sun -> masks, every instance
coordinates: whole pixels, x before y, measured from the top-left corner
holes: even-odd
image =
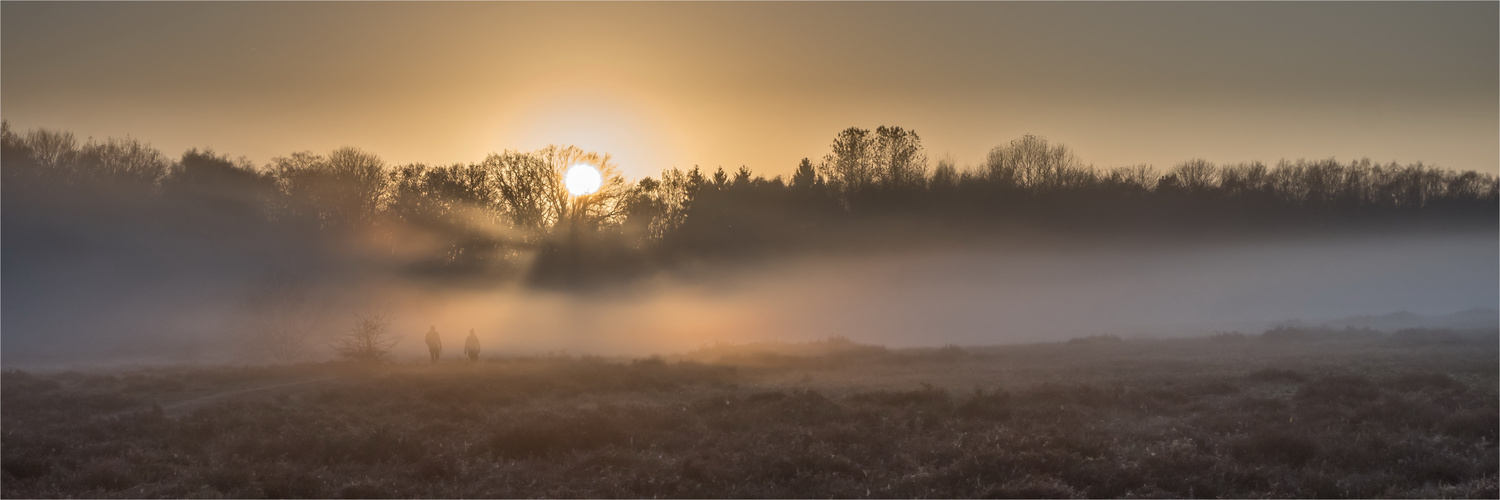
[[[570,194],[577,196],[592,194],[600,188],[602,180],[600,174],[596,168],[586,164],[578,164],[569,168],[565,175],[565,185]]]

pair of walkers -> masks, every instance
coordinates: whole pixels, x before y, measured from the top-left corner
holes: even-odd
[[[436,363],[439,360],[442,348],[441,338],[433,325],[426,335],[426,343],[429,348],[432,363]],[[469,357],[470,361],[477,361],[480,349],[478,339],[473,329],[471,329],[469,334],[465,341],[464,349],[464,353]]]

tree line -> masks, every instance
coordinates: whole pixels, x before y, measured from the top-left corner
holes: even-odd
[[[298,152],[258,165],[211,151],[192,149],[173,159],[139,139],[78,140],[72,133],[40,129],[14,133],[6,122],[1,133],[7,261],[49,253],[48,245],[85,240],[108,246],[111,236],[141,246],[140,239],[165,234],[209,248],[261,249],[250,254],[313,256],[334,261],[393,264],[407,272],[450,279],[522,276],[536,283],[574,283],[592,275],[638,272],[690,259],[734,258],[790,251],[861,248],[992,239],[1185,238],[1407,227],[1495,228],[1500,187],[1494,175],[1424,165],[1326,159],[1222,164],[1192,158],[1161,172],[1146,164],[1103,169],[1082,162],[1068,147],[1031,134],[994,147],[980,164],[961,168],[945,157],[932,166],[917,132],[899,127],[849,128],[837,133],[822,159],[803,158],[789,178],[759,176],[744,166],[734,171],[668,168],[656,176],[628,183],[609,156],[569,146],[495,153],[476,163],[391,165],[370,152],[346,147],[323,154]],[[563,186],[563,171],[582,162],[600,169],[605,182],[596,194],[572,197]],[[67,235],[69,227],[92,229]]]

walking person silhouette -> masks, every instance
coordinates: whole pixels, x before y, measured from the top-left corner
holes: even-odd
[[[426,335],[425,341],[429,348],[431,359],[431,363],[436,363],[439,359],[442,347],[440,336],[433,325],[430,330]]]
[[[474,330],[471,329],[470,333],[466,339],[464,347],[464,353],[467,354],[471,362],[477,361],[480,350],[479,342]]]

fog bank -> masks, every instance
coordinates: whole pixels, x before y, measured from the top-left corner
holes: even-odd
[[[1085,335],[1158,336],[1200,335],[1232,330],[1254,333],[1288,319],[1314,320],[1402,311],[1438,315],[1497,304],[1497,244],[1493,233],[1408,238],[1394,237],[1164,251],[1160,248],[1096,249],[1087,251],[1004,253],[976,250],[873,257],[800,259],[792,263],[666,279],[619,295],[582,297],[502,295],[471,305],[449,304],[437,316],[456,319],[485,312],[484,302],[503,304],[490,312],[490,343],[520,353],[566,348],[572,351],[638,354],[679,351],[712,342],[805,341],[840,335],[859,342],[892,346],[977,345],[1064,340]]]
[[[1090,250],[1006,252],[979,249],[899,255],[800,258],[759,265],[682,271],[594,293],[540,292],[509,283],[486,290],[436,288],[387,279],[319,286],[311,295],[324,297],[305,359],[327,359],[329,338],[349,328],[355,313],[382,312],[391,319],[398,357],[410,360],[425,356],[421,335],[431,326],[442,332],[454,357],[467,330],[475,329],[488,355],[526,355],[566,351],[573,354],[632,355],[679,352],[718,342],[805,341],[841,335],[858,342],[892,346],[981,345],[1064,340],[1079,336],[1112,334],[1126,337],[1200,335],[1232,330],[1254,333],[1291,318],[1309,321],[1401,311],[1435,315],[1499,303],[1496,235],[1480,233],[1272,243],[1165,250],[1161,248],[1095,248]],[[17,308],[49,295],[39,293],[6,302],[5,364],[19,366],[85,362],[197,362],[254,361],[235,322],[247,320],[239,301],[245,285],[231,280],[191,296],[164,284],[119,297],[93,297],[81,286],[68,306]]]
[[[755,265],[689,268],[594,292],[544,292],[508,282],[484,290],[415,284],[390,276],[314,283],[305,291],[314,304],[305,314],[317,316],[299,360],[330,359],[329,340],[349,328],[356,313],[380,312],[390,318],[399,360],[414,361],[426,356],[421,334],[433,326],[444,336],[448,355],[457,358],[468,329],[475,329],[487,356],[558,353],[633,356],[679,352],[718,342],[807,341],[841,335],[857,342],[893,346],[985,345],[1053,341],[1103,334],[1137,337],[1204,335],[1219,331],[1258,332],[1286,319],[1311,321],[1403,311],[1434,315],[1481,307],[1493,308],[1500,298],[1497,238],[1494,232],[1407,235],[1180,248],[1145,247],[1015,251],[974,249],[908,254],[788,258]],[[64,291],[13,293],[5,303],[4,361],[7,366],[54,366],[89,363],[263,362],[244,340],[243,322],[253,320],[243,305],[248,284],[242,273],[221,275],[222,280],[173,282],[170,278],[123,295],[90,294],[88,268],[79,268]]]

